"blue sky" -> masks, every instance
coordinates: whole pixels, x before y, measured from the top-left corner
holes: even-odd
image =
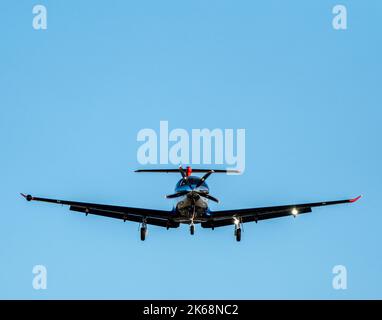
[[[316,298],[323,299],[382,298],[381,200],[381,78],[382,64],[381,25],[382,5],[380,1],[341,1],[348,9],[348,30],[337,31],[332,28],[332,9],[336,1],[141,1],[115,1],[111,3],[83,1],[25,1],[3,3],[0,24],[2,43],[0,53],[0,143],[1,149],[0,298],[46,299],[63,298],[168,299],[199,299]],[[242,176],[215,175],[209,178],[211,193],[222,201],[214,210],[340,199],[363,194],[364,198],[355,204],[315,209],[311,214],[245,225],[242,242],[236,244],[232,228],[218,228],[213,231],[197,228],[195,237],[190,237],[187,226],[172,230],[150,227],[148,241],[140,242],[137,224],[73,213],[59,206],[22,201],[19,191],[47,197],[152,208],[169,209],[172,204],[163,196],[172,192],[178,175],[140,175],[133,172],[138,166],[136,133],[143,128],[159,129],[159,120],[168,120],[170,128],[246,128],[246,170]],[[32,7],[40,2],[48,9],[48,30],[38,32],[32,28]],[[45,265],[48,271],[48,289],[36,291],[32,287],[33,265]],[[332,267],[343,264],[348,270],[348,290],[333,290]]]

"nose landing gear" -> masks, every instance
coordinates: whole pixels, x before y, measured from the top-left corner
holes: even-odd
[[[190,226],[190,234],[193,235],[194,235],[195,231],[195,225],[192,223]]]
[[[192,210],[193,210],[191,218],[190,227],[190,234],[194,236],[195,230],[194,220],[196,211],[195,200],[193,200],[193,206]]]

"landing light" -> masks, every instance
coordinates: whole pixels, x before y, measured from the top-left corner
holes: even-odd
[[[296,216],[298,214],[298,210],[295,208],[293,208],[291,212],[292,214],[292,215]]]
[[[239,225],[239,220],[236,218],[234,218],[234,223],[235,225]]]

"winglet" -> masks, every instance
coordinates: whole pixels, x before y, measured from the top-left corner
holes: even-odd
[[[20,193],[22,197],[23,196],[27,201],[31,201],[33,198],[32,196],[28,194],[29,195],[26,195],[22,193]]]
[[[363,195],[360,195],[357,197],[349,200],[350,203],[353,203],[360,199],[362,196]]]

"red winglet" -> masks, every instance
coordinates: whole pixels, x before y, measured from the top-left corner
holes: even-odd
[[[191,176],[192,172],[192,168],[189,166],[187,166],[186,171],[186,175],[187,177]]]
[[[356,202],[358,200],[363,196],[361,195],[357,197],[349,200],[350,203]]]

